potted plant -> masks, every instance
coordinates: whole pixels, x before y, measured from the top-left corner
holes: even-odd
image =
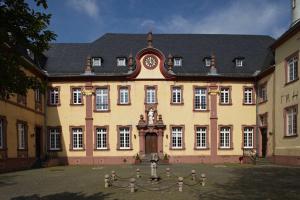
[[[162,158],[161,163],[166,164],[170,163],[169,162],[169,158],[168,154],[164,154],[163,159]]]

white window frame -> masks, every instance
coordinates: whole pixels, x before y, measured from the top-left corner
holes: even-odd
[[[96,110],[99,111],[108,111],[109,109],[109,89],[107,88],[97,88],[96,91]]]
[[[129,104],[129,91],[128,87],[121,87],[119,90],[119,98],[120,98],[119,100],[119,104]]]
[[[100,128],[96,128],[96,149],[108,149],[108,147],[107,143],[108,139],[107,136],[108,136],[107,132],[107,128],[102,127]]]
[[[17,124],[18,130],[18,149],[20,150],[24,150],[26,146],[25,142],[26,130],[26,125],[23,123],[19,123]]]
[[[297,121],[297,109],[295,105],[294,107],[293,107],[286,109],[286,136],[293,136],[297,135],[297,130],[298,126]]]
[[[226,87],[221,87],[220,92],[220,103],[223,104],[230,104],[230,88]]]
[[[207,110],[207,89],[205,88],[195,88],[194,91],[194,110],[201,110],[199,111]]]
[[[211,67],[211,58],[205,58],[204,61],[205,63],[205,67]]]
[[[183,66],[182,65],[182,58],[174,58],[174,66],[177,67]]]
[[[59,101],[59,89],[57,88],[51,88],[50,91],[50,97],[49,101],[50,105],[58,105]]]
[[[126,66],[126,58],[117,58],[117,66]]]
[[[177,104],[183,103],[182,102],[182,88],[178,87],[174,86],[176,87],[172,87],[172,103]]]
[[[35,101],[37,102],[41,102],[41,98],[40,89],[38,88],[36,89],[35,90]]]
[[[57,128],[52,128],[50,129],[49,130],[49,150],[60,150],[61,147],[60,146],[61,134],[59,129]]]
[[[73,88],[72,91],[72,103],[74,104],[78,104],[76,105],[81,104],[82,104],[82,93],[81,88]]]
[[[230,149],[231,147],[231,128],[229,127],[221,127],[220,130],[220,148],[225,149]]]
[[[243,141],[244,147],[245,149],[249,149],[253,148],[254,138],[254,128],[252,127],[245,127],[243,131],[244,131],[243,136],[244,143]]]
[[[94,57],[93,59],[92,57],[92,66],[95,67],[101,67],[102,63],[102,58],[98,57]]]
[[[182,127],[172,127],[172,149],[182,149],[183,147],[183,131]]]
[[[244,60],[242,59],[236,59],[235,61],[236,67],[243,67],[244,63]]]
[[[121,127],[119,130],[119,144],[120,142],[119,146],[120,144],[119,148],[122,149],[130,149],[130,136],[131,138],[130,133],[131,135],[130,130],[130,128],[128,127]]]
[[[253,88],[244,88],[244,104],[253,104]]]
[[[287,63],[288,66],[287,67],[288,71],[287,74],[288,78],[287,82],[291,82],[297,80],[298,78],[298,57],[296,56],[291,58],[290,58]]]
[[[207,147],[207,128],[205,127],[196,127],[196,148],[199,149],[206,149]]]
[[[83,136],[83,132],[82,128],[72,128],[72,149],[75,150],[82,150],[83,148],[84,141],[82,140],[84,140]]]
[[[4,145],[4,120],[2,119],[0,119],[0,149],[3,149]]]
[[[156,89],[154,87],[150,87],[146,89],[146,103],[149,104],[155,104],[156,102]]]

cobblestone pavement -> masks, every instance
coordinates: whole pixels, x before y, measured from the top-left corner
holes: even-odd
[[[92,200],[109,199],[113,200],[132,199],[138,199],[142,200],[151,199],[170,199],[174,200],[179,199],[191,200],[196,199],[208,199],[212,200],[219,199],[225,200],[230,199],[264,199],[277,200],[300,199],[300,168],[279,166],[272,165],[268,166],[261,166],[230,164],[226,165],[187,165],[183,164],[181,165],[166,165],[158,166],[158,173],[162,179],[160,184],[152,184],[149,181],[150,167],[146,166],[125,165],[113,166],[77,166],[57,167],[29,170],[3,174],[0,174],[0,200],[62,200]],[[131,193],[127,185],[126,178],[120,186],[125,187],[116,187],[104,188],[104,178],[105,174],[111,174],[112,170],[116,171],[117,176],[123,178],[136,177],[136,168],[140,169],[142,178],[139,182],[142,187],[138,187],[136,193]],[[195,169],[198,176],[202,173],[206,174],[207,179],[204,188],[199,184],[194,185],[190,177],[184,178],[183,192],[178,192],[177,176],[186,176],[190,174],[192,169]],[[172,173],[171,178],[167,179],[165,170],[168,166]],[[121,178],[114,184],[120,184]]]

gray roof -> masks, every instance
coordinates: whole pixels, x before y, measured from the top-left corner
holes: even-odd
[[[173,71],[178,76],[191,76],[207,74],[210,68],[204,66],[203,58],[209,56],[213,53],[215,54],[217,71],[221,76],[248,77],[252,76],[255,72],[263,70],[274,64],[274,58],[270,46],[275,40],[269,36],[257,35],[235,35],[213,34],[153,34],[153,46],[161,51],[167,57],[170,52],[173,56],[179,56],[183,59],[181,67],[174,67]],[[78,75],[84,73],[84,66],[87,55],[94,57],[101,57],[103,60],[102,66],[95,69],[95,75],[121,75],[128,72],[128,67],[118,67],[116,64],[116,58],[121,56],[127,58],[131,51],[134,56],[142,49],[147,46],[147,34],[113,34],[109,33],[90,43],[56,43],[52,44],[50,50],[44,53],[48,58],[45,66],[50,76],[59,76]],[[245,66],[240,68],[235,67],[233,60],[237,57],[244,57]]]

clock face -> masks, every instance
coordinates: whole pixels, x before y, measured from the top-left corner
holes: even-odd
[[[151,55],[148,55],[144,57],[143,62],[144,66],[149,69],[154,69],[158,64],[158,60],[155,56]]]

